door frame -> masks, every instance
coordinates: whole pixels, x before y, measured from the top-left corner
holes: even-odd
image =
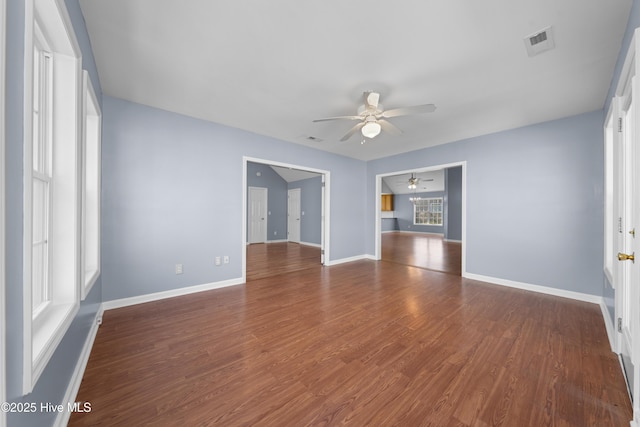
[[[462,231],[461,242],[461,276],[465,278],[466,270],[466,217],[467,195],[466,183],[467,170],[466,161],[457,162],[419,168],[415,168],[379,174],[376,175],[375,206],[375,260],[381,260],[382,248],[382,227],[381,212],[382,178],[385,177],[413,173],[417,173],[433,171],[461,166],[462,168],[462,189],[461,212],[462,222],[461,227]]]
[[[260,190],[264,195],[263,217],[264,225],[264,230],[262,234],[260,242],[251,242],[251,233],[249,233],[249,240],[246,244],[255,243],[267,243],[268,239],[268,188],[262,187],[252,186],[247,187],[249,190],[253,189]],[[249,222],[251,218],[247,217],[247,221],[248,229],[251,230],[250,224]],[[249,191],[246,196],[250,196],[251,192]]]
[[[622,117],[622,107],[621,103],[625,96],[629,95],[630,91],[629,85],[634,84],[631,95],[636,98],[633,102],[640,102],[639,89],[635,85],[639,84],[640,56],[640,29],[636,29],[631,40],[619,78],[611,108],[615,117],[614,124]],[[631,362],[634,366],[633,379],[633,390],[630,390],[635,398],[632,402],[633,418],[629,425],[633,427],[640,427],[640,315],[637,311],[630,319],[632,336]],[[614,219],[620,218],[620,208],[622,201],[615,199],[620,185],[619,180],[623,178],[618,170],[614,178]],[[639,119],[634,123],[633,140],[636,150],[640,150],[640,105],[635,104],[636,115]],[[615,320],[621,316],[622,300],[622,292],[616,288],[614,297],[615,311]],[[620,355],[622,348],[622,337],[620,332],[616,332],[615,351]],[[614,154],[616,149],[620,149],[620,132],[614,132]],[[634,190],[634,197],[640,199],[640,187],[636,186]],[[618,281],[621,273],[619,269],[614,268],[617,277]],[[619,235],[615,243],[615,249],[619,249]],[[640,218],[635,218],[635,224],[640,224]],[[620,361],[624,376],[625,375],[623,363]],[[605,115],[605,125],[608,117]],[[634,161],[638,161],[637,155]],[[615,286],[618,283],[611,283]]]
[[[306,166],[293,164],[272,160],[247,156],[243,156],[242,189],[242,247],[242,281],[246,283],[246,273],[247,265],[246,252],[247,230],[247,165],[249,162],[295,169],[321,174],[323,185],[322,189],[321,216],[321,265],[327,265],[330,261],[330,239],[331,235],[330,230],[330,204],[331,186],[330,171]]]
[[[290,209],[291,192],[298,192],[298,207],[299,215],[301,216],[300,211],[301,213],[301,188],[295,188],[291,189],[288,189],[287,194],[288,195],[287,202],[287,241],[291,242],[290,235]],[[301,218],[298,218],[297,226],[298,230],[298,240],[293,242],[297,243],[301,243]]]

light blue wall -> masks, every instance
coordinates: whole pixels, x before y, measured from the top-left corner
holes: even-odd
[[[300,235],[301,243],[309,243],[319,245],[321,244],[322,197],[322,176],[315,177],[289,183],[287,189],[292,189],[301,188],[301,230]]]
[[[363,221],[365,201],[365,162],[273,139],[248,132],[104,96],[103,101],[103,229],[102,250],[103,272],[103,297],[106,301],[238,278],[242,275],[241,255],[246,246],[242,236],[242,190],[243,156],[330,171],[331,183],[331,224],[330,261],[365,254]],[[214,266],[214,257],[224,255],[230,256],[230,264]],[[183,263],[184,274],[175,276],[174,267],[176,263]]]
[[[399,231],[398,221],[399,220],[395,217],[391,218],[381,218],[381,230],[382,232],[393,231]]]
[[[445,200],[446,216],[445,239],[449,240],[458,241],[462,240],[462,166],[450,168],[445,169]]]
[[[268,189],[268,206],[267,229],[267,241],[287,240],[287,182],[268,165],[251,162],[247,162],[247,187],[260,187]],[[247,228],[247,242],[249,237]],[[256,176],[259,171],[260,176]],[[247,210],[249,208],[247,203]]]
[[[595,295],[602,295],[603,198],[603,113],[601,109],[595,112],[433,147],[369,162],[367,182],[367,252],[374,254],[375,219],[374,215],[375,177],[379,174],[451,163],[467,161],[467,272],[481,275]]]
[[[97,282],[84,302],[65,337],[30,395],[22,397],[22,359],[23,337],[22,304],[23,281],[22,270],[23,254],[23,186],[23,146],[24,30],[24,0],[7,0],[7,25],[6,140],[6,172],[7,198],[6,219],[7,234],[6,248],[7,372],[7,396],[11,401],[60,403],[67,388],[73,371],[101,301],[101,279]],[[67,0],[66,4],[83,54],[83,67],[88,70],[98,97],[101,97],[100,85],[87,33],[77,0]],[[37,413],[33,414],[8,414],[8,426],[44,426],[52,424],[56,414]]]

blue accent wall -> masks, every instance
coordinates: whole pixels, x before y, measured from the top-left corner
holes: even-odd
[[[322,176],[315,177],[289,183],[287,189],[292,189],[301,188],[301,214],[300,237],[301,243],[309,243],[320,246],[321,242],[322,201]]]
[[[45,369],[31,394],[22,397],[23,347],[23,199],[23,127],[25,3],[20,0],[7,0],[6,114],[6,211],[6,270],[7,398],[13,402],[39,402],[61,403],[100,304],[102,289],[100,277],[87,297],[81,304],[79,311],[57,350]],[[77,0],[66,0],[66,4],[83,56],[83,68],[87,69],[100,102],[101,96],[100,84],[83,18]],[[52,425],[57,413],[37,413],[31,414],[7,414],[8,426],[43,426]]]
[[[445,239],[459,242],[462,238],[462,166],[457,167],[449,168],[445,169],[445,207],[446,211],[445,230]]]
[[[268,206],[267,229],[267,241],[282,240],[287,240],[287,182],[270,167],[269,165],[251,162],[247,162],[247,187],[260,187],[268,189]],[[248,228],[247,230],[247,242],[248,240]],[[260,172],[260,176],[256,175]],[[249,208],[247,203],[247,209]]]
[[[367,166],[364,162],[201,120],[109,97],[103,96],[103,201],[102,222],[103,300],[107,301],[216,282],[239,279],[242,275],[242,253],[246,245],[242,237],[243,156],[329,171],[331,180],[331,222],[330,261],[365,254],[364,240],[365,172]],[[215,256],[230,256],[230,263],[215,267]],[[176,263],[183,263],[184,273],[176,276],[173,268]]]

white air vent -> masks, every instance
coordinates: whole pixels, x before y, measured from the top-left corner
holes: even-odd
[[[524,39],[525,46],[529,57],[532,57],[549,50],[553,49],[555,46],[553,35],[553,30],[551,26],[550,26],[527,36]]]

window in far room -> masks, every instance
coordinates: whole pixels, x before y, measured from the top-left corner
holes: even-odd
[[[414,207],[414,225],[430,225],[443,226],[443,221],[442,209],[443,203],[443,198],[428,198],[426,199],[420,199],[415,202]]]

